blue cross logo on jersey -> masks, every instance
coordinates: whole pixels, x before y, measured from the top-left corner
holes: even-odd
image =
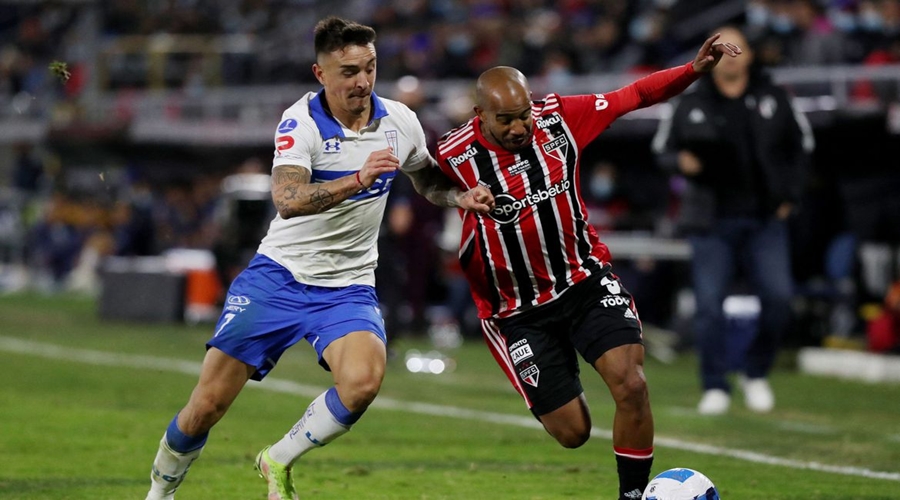
[[[385,132],[385,136],[389,146],[392,150],[393,154],[397,155],[399,150],[398,145],[398,134],[397,130],[390,130]]]
[[[329,139],[324,142],[324,153],[328,154],[341,153],[341,142],[337,139]]]

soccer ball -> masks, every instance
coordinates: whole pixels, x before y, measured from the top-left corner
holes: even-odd
[[[714,484],[703,474],[695,470],[684,468],[674,468],[660,473],[650,481],[643,495],[641,500],[721,500]]]

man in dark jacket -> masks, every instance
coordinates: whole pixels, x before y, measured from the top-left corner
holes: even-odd
[[[741,383],[748,409],[766,413],[774,407],[774,397],[767,379],[781,339],[791,320],[792,277],[787,220],[802,194],[806,166],[814,144],[807,120],[792,107],[790,97],[752,65],[752,51],[746,49],[743,58],[724,58],[708,77],[698,81],[696,91],[683,96],[675,105],[671,116],[662,121],[652,144],[663,166],[668,165],[688,180],[681,202],[680,226],[689,239],[692,250],[692,276],[696,302],[695,328],[704,393],[697,410],[703,414],[723,414],[729,409],[731,389],[726,376],[730,368],[726,350],[726,319],[722,306],[740,270],[761,301],[759,329],[748,350]],[[744,35],[735,28],[721,28],[722,39],[748,48]]]

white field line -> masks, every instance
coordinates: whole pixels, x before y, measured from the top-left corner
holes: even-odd
[[[100,366],[134,368],[199,375],[201,363],[176,359],[90,350],[0,336],[0,351]],[[900,472],[874,471],[866,468],[839,466],[781,458],[750,451],[694,443],[666,437],[656,436],[654,445],[681,450],[717,456],[723,456],[751,462],[797,469],[811,470],[829,473],[895,481],[900,481]],[[518,426],[527,428],[542,429],[541,424],[534,417],[512,415],[441,405],[405,401],[379,396],[373,406],[379,408],[412,413]],[[326,389],[270,377],[260,383],[247,386],[271,391],[314,398]],[[611,431],[594,427],[591,435],[611,441]]]

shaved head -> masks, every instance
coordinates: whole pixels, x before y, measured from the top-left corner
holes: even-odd
[[[489,69],[481,74],[476,83],[475,102],[475,111],[481,122],[481,130],[484,137],[490,142],[511,151],[522,149],[530,144],[532,131],[531,92],[527,79],[519,70],[506,66],[499,66]]]
[[[531,92],[526,77],[517,69],[507,66],[498,66],[487,70],[481,74],[476,83],[476,105],[481,108],[490,109],[495,104],[512,99],[522,100],[530,102]]]

